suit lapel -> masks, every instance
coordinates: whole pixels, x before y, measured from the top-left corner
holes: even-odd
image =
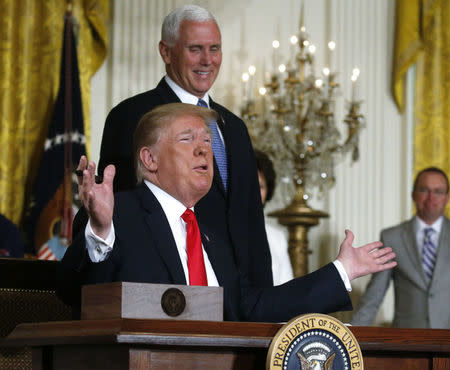
[[[177,95],[175,93],[166,82],[164,76],[160,81],[155,89],[158,94],[161,98],[162,101],[166,104],[168,103],[181,102]]]
[[[223,183],[215,157],[213,157],[213,163],[214,167],[213,180],[212,186],[216,186],[219,190],[221,194],[225,197],[226,197],[226,192]]]
[[[151,237],[154,242],[154,246],[158,251],[168,270],[172,276],[174,284],[186,284],[185,274],[182,266],[176,245],[172,232],[164,212],[156,198],[144,183],[143,185],[138,188],[138,194],[145,212],[145,220]]]
[[[230,136],[230,131],[220,111],[219,106],[210,98],[210,108],[216,111],[219,117],[217,123],[220,130],[222,134],[224,140],[227,157],[228,184],[228,187],[230,187],[232,179],[231,172],[231,161],[232,145],[233,141]],[[214,175],[213,180],[214,184],[218,187],[222,195],[226,197],[227,193],[224,187],[220,174],[216,161],[214,156]]]
[[[436,264],[434,269],[433,276],[431,283],[431,285],[435,284],[438,277],[444,275],[444,270],[449,268],[447,263],[450,259],[450,220],[444,217],[443,221],[440,235],[439,239],[438,250],[436,258]]]
[[[414,224],[415,224],[415,219],[413,218],[408,222],[406,224],[402,231],[402,236],[403,242],[406,247],[406,254],[410,261],[413,267],[411,271],[423,287],[425,289],[427,288],[427,284],[426,279],[422,266],[421,257],[419,254],[415,235],[416,235]]]
[[[203,225],[199,225],[201,232],[202,243],[210,261],[217,279],[220,286],[224,286],[224,283],[226,279],[227,273],[225,265],[222,260],[215,242],[212,238],[212,234],[209,233]]]

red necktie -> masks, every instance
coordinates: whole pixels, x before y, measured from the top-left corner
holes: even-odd
[[[189,281],[189,285],[207,286],[207,279],[203,255],[201,237],[196,218],[194,213],[189,209],[186,210],[181,217],[187,224],[187,239],[186,241],[187,247]]]

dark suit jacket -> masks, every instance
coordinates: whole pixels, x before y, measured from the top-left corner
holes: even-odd
[[[246,126],[242,120],[220,105],[210,100],[210,107],[217,111],[220,118],[218,123],[224,138],[228,162],[228,188],[225,192],[217,166],[215,167],[213,184],[208,194],[200,200],[196,207],[196,211],[199,222],[205,225],[228,244],[232,246],[238,265],[254,284],[261,286],[272,286],[271,258],[264,223],[264,218],[253,150]],[[159,105],[180,101],[163,78],[156,88],[125,100],[112,109],[107,118],[103,134],[99,164],[99,174],[102,175],[105,167],[109,164],[116,165],[116,175],[114,181],[114,191],[128,190],[135,186],[136,180],[132,150],[133,134],[140,119],[144,114]]]
[[[175,284],[187,284],[175,242],[167,219],[159,203],[147,186],[143,185],[133,191],[116,194],[113,220],[116,234],[116,239],[113,250],[105,261],[98,263],[92,263],[86,251],[83,233],[78,233],[78,237],[68,249],[61,263],[58,281],[60,285],[58,292],[65,302],[74,305],[79,305],[79,290],[81,284],[118,281]],[[333,264],[329,264],[313,273],[276,287],[259,288],[249,283],[248,279],[239,272],[229,246],[200,224],[203,245],[210,260],[220,285],[224,287],[224,316],[226,320],[267,321],[286,321],[297,315],[308,312],[333,312],[344,309],[351,309],[351,301],[340,276]]]

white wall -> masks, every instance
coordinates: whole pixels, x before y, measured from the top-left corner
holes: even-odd
[[[330,217],[311,230],[309,237],[311,246],[310,269],[316,269],[335,257],[346,227],[352,229],[356,234],[355,246],[378,239],[380,230],[408,218],[412,211],[409,196],[411,170],[410,129],[396,110],[390,91],[395,2],[391,0],[305,0],[304,23],[318,49],[316,53],[320,67],[324,64],[326,43],[332,38],[337,44],[335,64],[344,96],[350,96],[350,77],[353,66],[360,67],[360,93],[364,100],[362,111],[368,122],[360,140],[361,159],[352,166],[348,160],[337,167],[337,184],[324,199],[311,201],[310,205],[329,213]],[[97,162],[103,125],[108,111],[122,99],[155,86],[163,74],[164,68],[157,51],[162,19],[172,8],[185,3],[195,3],[207,8],[215,15],[222,30],[223,58],[221,72],[212,92],[213,98],[238,114],[242,90],[240,77],[250,64],[257,66],[256,83],[262,85],[263,70],[271,65],[272,39],[280,39],[282,52],[288,56],[289,36],[298,31],[301,0],[249,0],[245,2],[234,0],[187,1],[147,0],[111,1],[112,11],[109,57],[92,81],[92,158]],[[392,318],[392,292],[390,292],[377,317],[377,324]],[[354,282],[352,296],[355,305],[369,278],[362,278]],[[338,104],[338,117],[344,118],[344,98]],[[280,208],[280,203],[269,205],[269,210]],[[348,321],[351,315],[340,315],[341,320]]]

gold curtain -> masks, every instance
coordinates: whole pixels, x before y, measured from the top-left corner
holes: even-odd
[[[63,31],[66,2],[62,0],[0,0],[0,90],[0,212],[17,224],[22,222],[37,170],[58,89]],[[79,25],[78,54],[85,129],[88,151],[90,139],[90,79],[102,64],[106,56],[107,32],[108,0],[72,0],[73,15]]]
[[[394,53],[394,96],[400,110],[404,107],[404,87],[403,82],[405,73],[411,65],[416,64],[414,96],[414,169],[415,173],[428,166],[436,166],[441,168],[450,175],[450,0],[397,0],[396,47]],[[445,213],[450,217],[450,206]]]

